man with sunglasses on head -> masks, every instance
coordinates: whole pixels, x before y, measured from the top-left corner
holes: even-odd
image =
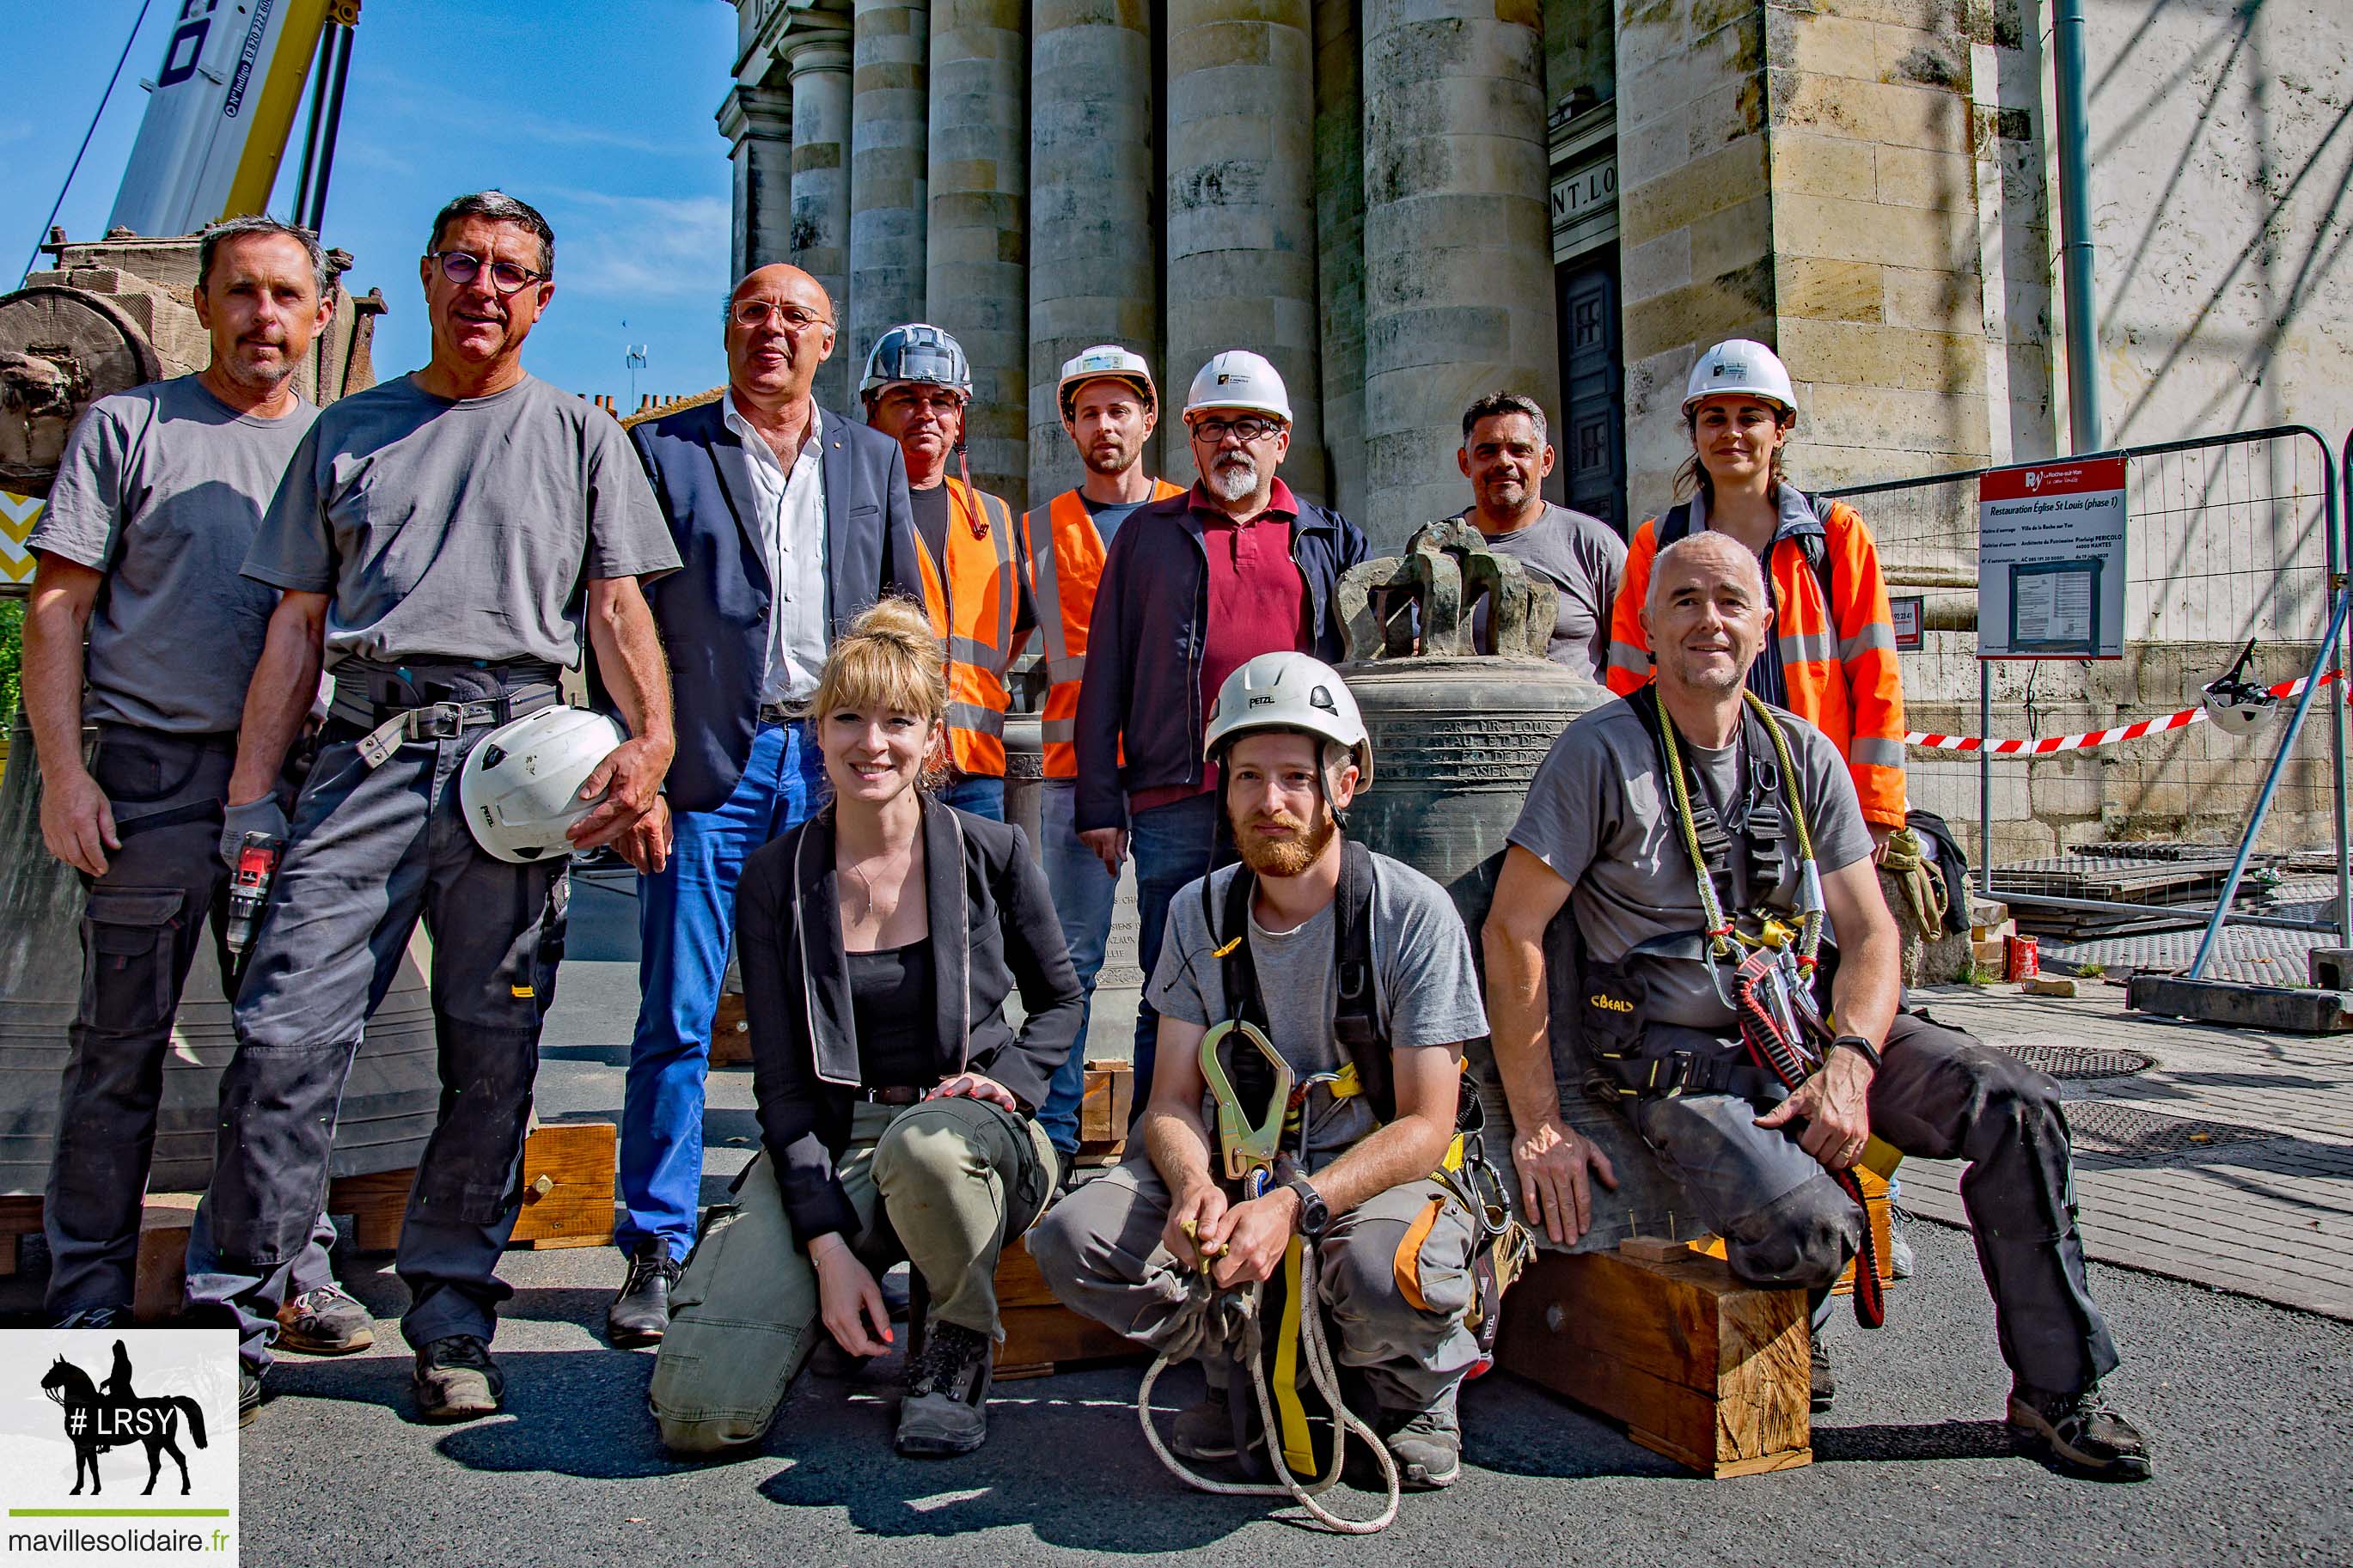
[[[720,399],[634,426],[629,434],[685,565],[646,590],[676,682],[678,753],[667,779],[667,797],[635,827],[629,858],[640,867],[641,999],[626,1084],[617,1172],[624,1211],[614,1238],[628,1259],[628,1276],[607,1311],[608,1338],[617,1346],[658,1342],[668,1330],[669,1293],[695,1237],[710,1037],[732,942],[736,883],[749,853],[806,819],[819,801],[825,773],[807,710],[834,635],[887,592],[919,596],[907,475],[897,442],[815,402],[812,379],[836,348],[836,310],[819,282],[799,268],[776,263],[744,276],[723,307],[729,385]]]
[[[1331,661],[1344,649],[1335,591],[1338,575],[1367,555],[1365,536],[1336,511],[1300,500],[1276,474],[1288,449],[1292,413],[1282,378],[1264,357],[1241,349],[1215,354],[1194,377],[1183,412],[1198,479],[1187,492],[1138,508],[1113,539],[1095,598],[1077,714],[1077,830],[1114,877],[1128,853],[1135,855],[1142,969],[1155,973],[1172,896],[1209,871],[1218,832],[1217,774],[1202,755],[1206,718],[1225,679],[1260,654],[1300,651]],[[1140,1004],[1134,1041],[1136,1083],[1152,1083],[1159,1016],[1148,1001]]]
[[[606,415],[525,373],[520,350],[554,292],[553,231],[536,210],[496,191],[458,197],[437,215],[420,269],[433,347],[427,367],[340,401],[321,414],[297,450],[243,564],[245,574],[280,592],[243,706],[221,845],[232,864],[248,832],[277,837],[285,847],[233,1016],[239,1047],[223,1079],[215,1176],[194,1221],[186,1284],[192,1311],[240,1331],[240,1418],[259,1410],[279,1304],[324,1194],[336,1108],[368,1015],[387,988],[421,914],[434,941],[431,983],[443,1092],[406,1208],[396,1265],[413,1299],[402,1322],[419,1411],[427,1420],[467,1420],[499,1409],[504,1379],[488,1352],[498,1303],[512,1293],[494,1272],[518,1213],[520,1164],[538,1054],[543,973],[565,904],[566,856],[496,857],[473,837],[459,796],[462,767],[493,729],[559,703],[558,675],[592,646],[601,684],[631,736],[597,763],[579,795],[595,805],[568,830],[578,847],[613,842],[658,865],[664,839],[631,832],[653,806],[673,750],[669,676],[638,580],[674,570],[680,559],[621,429]],[[317,761],[288,821],[272,790],[283,754],[311,710],[322,664],[336,682]]]

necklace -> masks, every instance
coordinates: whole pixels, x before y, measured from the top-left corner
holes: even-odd
[[[862,863],[851,862],[842,867],[857,884],[864,907],[853,916],[850,924],[863,924],[871,919],[877,928],[886,924],[900,905],[896,898],[888,909],[879,906],[872,881]],[[879,863],[886,872],[894,859],[902,863],[902,895],[903,895],[903,871],[912,861],[912,841],[899,855],[885,854]]]

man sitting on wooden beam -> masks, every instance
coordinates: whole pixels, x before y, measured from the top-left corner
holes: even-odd
[[[1517,1131],[1513,1149],[1526,1211],[1556,1243],[1573,1243],[1590,1223],[1590,1180],[1616,1184],[1609,1159],[1560,1116],[1543,945],[1546,926],[1570,900],[1582,950],[1579,1017],[1559,1021],[1615,1089],[1627,1116],[1725,1242],[1731,1268],[1744,1279],[1814,1292],[1818,1306],[1869,1235],[1852,1174],[1873,1133],[1901,1152],[1969,1163],[1961,1187],[2013,1383],[2008,1420],[2073,1469],[2105,1479],[2140,1479],[2151,1473],[2145,1440],[2100,1398],[2097,1383],[2119,1360],[2088,1289],[2073,1208],[2068,1130],[2055,1084],[2009,1055],[1899,1008],[1896,932],[1873,873],[1871,839],[1839,753],[1817,729],[1745,695],[1745,679],[1773,618],[1756,557],[1722,535],[1699,532],[1659,553],[1642,615],[1656,665],[1652,686],[1580,717],[1563,732],[1531,784],[1484,931],[1495,1055]],[[1868,1256],[1857,1268],[1858,1303],[1876,1312]],[[1830,1026],[1814,1009],[1818,991],[1832,1004]]]

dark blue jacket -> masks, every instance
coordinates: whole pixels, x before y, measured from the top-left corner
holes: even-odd
[[[1109,550],[1092,616],[1077,719],[1076,826],[1081,830],[1126,826],[1126,795],[1157,787],[1198,784],[1203,777],[1204,716],[1199,684],[1206,641],[1208,558],[1201,521],[1193,513],[1190,493],[1142,506],[1119,527]],[[1334,593],[1340,574],[1366,557],[1368,545],[1362,532],[1335,511],[1300,500],[1290,549],[1308,595],[1313,655],[1334,663],[1344,655],[1345,640]]]
[[[677,750],[665,786],[673,810],[707,811],[723,803],[740,780],[756,727],[760,689],[766,668],[772,588],[756,517],[752,458],[725,423],[722,403],[715,401],[632,426],[629,435],[651,482],[681,560],[681,568],[644,587],[666,650],[673,694]],[[896,591],[921,600],[911,503],[901,447],[887,436],[826,408],[821,426],[829,630],[834,636],[885,593]]]

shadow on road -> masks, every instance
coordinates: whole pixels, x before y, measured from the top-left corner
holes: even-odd
[[[1877,1461],[1922,1461],[2011,1458],[2015,1451],[2007,1424],[1994,1419],[1909,1425],[1814,1426],[1811,1444],[1816,1462]]]

